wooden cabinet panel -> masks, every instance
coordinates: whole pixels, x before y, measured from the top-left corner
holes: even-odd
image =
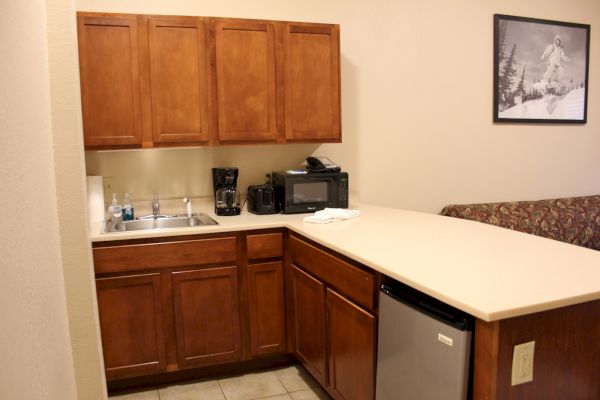
[[[218,137],[220,141],[274,141],[277,137],[274,32],[273,24],[268,22],[260,23],[229,20],[219,20],[215,23],[216,71],[218,121]]]
[[[225,267],[172,273],[172,284],[174,307],[174,315],[177,343],[178,362],[180,366],[199,366],[236,361],[241,357],[238,280],[238,267]]]
[[[328,353],[329,369],[329,387],[335,399],[356,400],[363,400],[374,399],[375,388],[374,383],[375,378],[376,330],[376,317],[370,314],[330,289],[327,289],[326,299],[327,303],[327,323],[329,334],[329,349]]]
[[[96,279],[96,283],[102,342],[107,379],[121,378],[159,372],[164,370],[166,363],[163,319],[161,307],[160,274],[148,274],[121,277]]]
[[[115,16],[107,17],[97,16],[93,17],[79,15],[78,20],[79,54],[84,136],[85,146],[120,145],[141,145],[142,137],[140,92],[138,54],[138,29],[136,16]]]
[[[341,142],[339,25],[183,16],[162,16],[77,12],[82,102],[85,146],[92,149],[123,147],[147,147],[177,144],[200,144],[314,142]]]
[[[340,103],[339,29],[333,25],[299,24],[289,23],[286,28],[286,35],[284,39],[285,59],[285,135],[287,140],[312,140],[341,141]]]
[[[313,246],[294,236],[290,236],[289,241],[289,251],[293,262],[302,267],[307,271],[335,288],[346,296],[369,309],[374,309],[376,292],[375,278],[373,274],[351,265]]]
[[[290,269],[292,274],[291,285],[293,307],[295,350],[297,356],[313,377],[323,385],[327,385],[326,345],[325,310],[325,285],[293,265]]]
[[[233,237],[216,238],[170,242],[127,245],[118,246],[94,247],[93,252],[94,265],[96,273],[107,273],[124,271],[143,270],[159,268],[195,265],[203,265],[222,262],[234,262],[237,258],[237,239]]]
[[[209,141],[209,125],[210,121],[209,104],[208,75],[209,65],[207,61],[206,29],[204,19],[189,17],[155,18],[150,17],[148,22],[152,115],[152,125],[153,139],[154,143],[205,142]]]
[[[473,378],[473,399],[511,400],[530,399],[600,399],[600,300],[588,302],[526,315],[490,322],[476,319],[475,330]],[[535,341],[535,349],[532,382],[513,386],[511,382],[512,362],[514,346],[530,341]]]
[[[283,237],[282,233],[272,233],[268,234],[253,234],[247,236],[247,251],[249,260],[253,260],[279,257],[283,256]]]
[[[272,263],[256,264],[247,266],[250,327],[250,338],[251,346],[250,350],[252,355],[260,355],[285,351],[286,345],[283,282],[283,262],[273,262]]]

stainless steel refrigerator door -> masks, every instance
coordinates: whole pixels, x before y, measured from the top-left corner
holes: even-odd
[[[471,332],[458,330],[404,304],[381,292],[380,302],[376,400],[465,400],[467,396]]]

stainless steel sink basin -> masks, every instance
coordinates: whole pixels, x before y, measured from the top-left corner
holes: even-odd
[[[143,230],[177,228],[210,225],[217,225],[218,223],[206,214],[200,214],[190,217],[184,216],[164,217],[118,222],[113,224],[111,221],[107,222],[105,232],[117,232]]]

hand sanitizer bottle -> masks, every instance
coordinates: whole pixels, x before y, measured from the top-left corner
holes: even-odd
[[[123,216],[123,221],[129,221],[134,219],[134,209],[132,204],[130,201],[129,194],[125,192],[123,208],[122,210]]]
[[[120,204],[118,202],[117,195],[113,194],[111,205],[109,206],[108,211],[111,221],[114,223],[118,222],[122,220],[122,208]]]

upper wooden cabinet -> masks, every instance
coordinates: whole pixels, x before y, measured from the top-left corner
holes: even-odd
[[[78,19],[78,29],[80,72],[84,133],[84,142],[86,146],[121,146],[142,145],[142,129],[138,45],[138,23],[136,16],[91,16],[79,14]]]
[[[151,104],[152,134],[154,143],[181,143],[208,142],[210,121],[209,104],[209,67],[206,42],[207,31],[205,19],[199,18],[187,18],[183,17],[157,18],[148,19],[149,66],[150,72]]]
[[[215,24],[216,72],[218,123],[218,141],[268,141],[277,139],[277,115],[275,49],[275,30],[272,22],[247,22],[243,20],[217,20]]]
[[[340,105],[339,26],[335,25],[204,17],[134,15],[79,12],[78,17],[80,67],[85,146],[89,149],[120,147],[145,147],[179,145],[211,145],[245,143],[341,142]]]
[[[290,24],[286,25],[284,41],[285,57],[285,135],[287,140],[302,140],[307,141],[320,140],[341,141],[340,105],[339,27],[334,25],[300,24]]]

